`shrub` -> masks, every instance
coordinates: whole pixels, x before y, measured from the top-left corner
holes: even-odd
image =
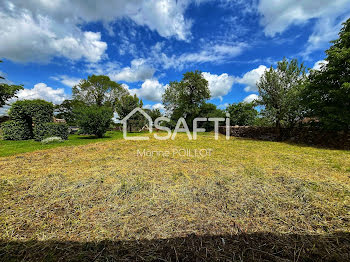
[[[28,127],[27,123],[23,121],[15,121],[11,120],[6,122],[2,124],[2,128],[3,138],[5,140],[22,140],[31,139],[32,135],[31,131]]]
[[[58,143],[62,143],[63,141],[61,137],[49,137],[47,138],[42,140],[41,143],[44,144],[49,144]]]
[[[54,108],[52,103],[42,100],[36,99],[38,100],[28,100],[18,101],[12,104],[9,114],[12,120],[23,121],[30,122],[30,124],[34,123],[34,124],[38,123],[53,122],[53,112]]]
[[[36,124],[34,127],[34,138],[36,141],[40,141],[46,138],[55,136],[59,137],[64,140],[68,139],[68,134],[69,132],[68,127],[66,124],[56,123],[44,123],[40,124]]]
[[[113,113],[113,109],[106,107],[90,106],[86,106],[75,110],[76,117],[78,126],[81,128],[80,133],[86,134],[90,134],[95,135],[100,138],[104,135],[110,126],[112,121]]]

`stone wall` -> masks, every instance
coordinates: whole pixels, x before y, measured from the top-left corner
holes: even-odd
[[[304,144],[311,145],[321,146],[333,148],[344,149],[350,149],[350,132],[346,132],[342,131],[339,132],[335,131],[323,131],[315,128],[307,127],[302,127],[290,129],[285,128],[281,128],[279,134],[276,128],[272,127],[261,127],[239,126],[230,126],[230,135],[236,137],[250,138],[254,139],[270,141],[287,141]],[[226,127],[224,126],[219,127],[219,132],[226,135]]]

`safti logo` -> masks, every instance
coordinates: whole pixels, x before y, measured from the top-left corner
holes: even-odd
[[[205,122],[207,121],[214,122],[214,134],[215,140],[218,140],[219,134],[219,122],[225,122],[226,132],[226,140],[229,140],[230,136],[229,127],[230,129],[230,121],[229,114],[226,114],[226,118],[195,118],[193,121],[193,130],[192,135],[184,118],[179,118],[177,122],[176,126],[173,132],[170,128],[161,125],[161,123],[166,122],[170,122],[170,119],[166,117],[159,117],[153,122],[151,117],[143,110],[140,108],[136,108],[130,112],[121,122],[123,125],[123,135],[124,139],[129,140],[148,140],[150,137],[138,136],[134,136],[128,137],[127,135],[128,121],[132,116],[138,112],[144,116],[148,120],[149,124],[148,127],[149,133],[153,133],[153,126],[158,130],[167,132],[167,135],[163,136],[159,135],[156,132],[153,137],[158,140],[166,140],[170,139],[174,140],[178,132],[182,132],[187,134],[189,140],[197,140],[197,132],[204,132],[207,130],[204,128],[198,128],[198,122]]]

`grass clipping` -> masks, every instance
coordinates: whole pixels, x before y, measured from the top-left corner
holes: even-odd
[[[0,159],[0,191],[2,202],[0,209],[0,258],[7,260],[70,260],[74,261],[155,260],[171,261],[216,260],[243,260],[280,261],[317,260],[346,261],[350,259],[350,182],[350,151],[331,150],[297,146],[281,143],[236,139],[226,140],[221,136],[218,142],[209,134],[201,135],[197,141],[188,141],[186,135],[178,135],[175,141],[114,141],[74,147],[65,147],[14,156]],[[211,156],[198,157],[177,155],[144,157],[137,155],[137,150],[159,151],[187,149],[191,150],[208,148],[212,150]]]

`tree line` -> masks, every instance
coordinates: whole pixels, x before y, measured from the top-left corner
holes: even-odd
[[[332,41],[332,45],[326,52],[325,62],[318,71],[310,69],[308,73],[303,63],[299,63],[296,58],[289,60],[285,58],[277,63],[276,67],[271,66],[262,76],[257,83],[259,99],[250,103],[241,102],[228,105],[226,109],[220,109],[215,105],[208,102],[211,97],[207,79],[206,81],[200,71],[185,72],[181,81],[171,81],[162,97],[165,113],[171,120],[167,125],[174,127],[179,117],[185,118],[187,124],[191,129],[193,119],[197,117],[225,117],[226,112],[230,114],[230,125],[241,125],[274,126],[278,129],[284,127],[290,128],[302,123],[307,118],[309,123],[322,129],[341,130],[349,131],[350,125],[350,18],[343,25],[337,40]],[[66,119],[67,123],[71,125],[77,125],[81,128],[83,133],[96,135],[101,138],[111,124],[114,112],[122,119],[137,107],[143,107],[143,102],[136,95],[132,96],[122,85],[111,80],[108,76],[100,75],[91,75],[72,88],[72,100],[66,100],[55,108],[57,117]],[[4,84],[0,84],[0,107],[24,87]],[[131,127],[141,128],[145,123],[142,117],[136,114],[130,119]],[[157,109],[145,109],[153,119],[161,116],[161,112]],[[213,123],[203,122],[201,127],[205,128],[209,131],[213,129]]]

